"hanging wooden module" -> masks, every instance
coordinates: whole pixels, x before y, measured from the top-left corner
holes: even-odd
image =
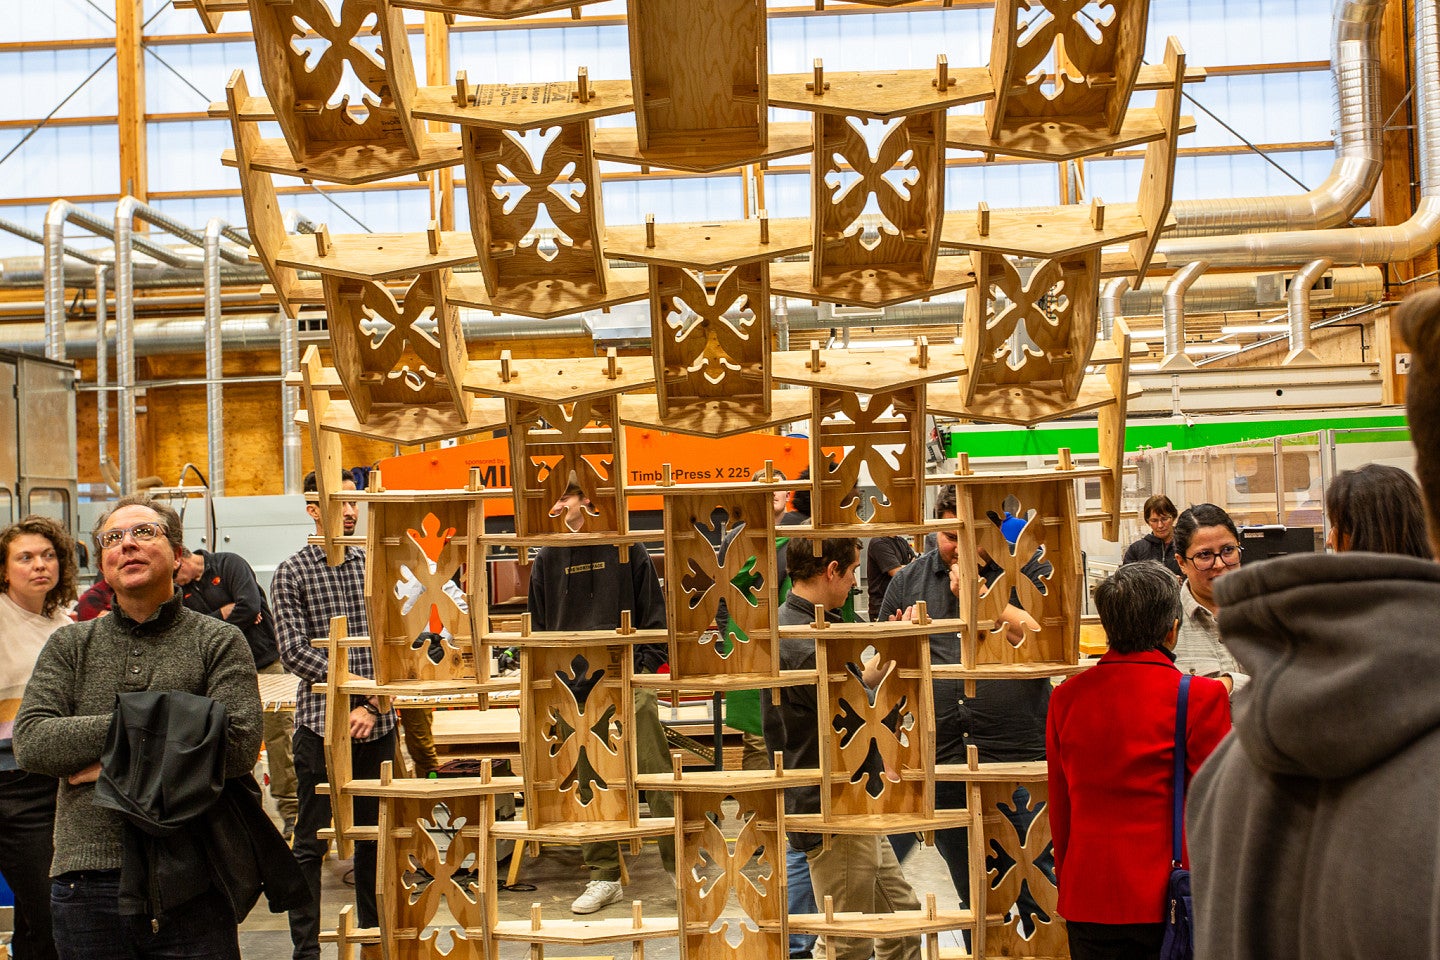
[[[983,875],[986,928],[984,935],[985,956],[1067,957],[1068,943],[1064,920],[1058,915],[1058,892],[1054,878],[1053,853],[1046,855],[1051,843],[1048,803],[1048,785],[1042,765],[1038,776],[1030,780],[972,782],[969,790],[973,808],[981,811],[981,828],[976,832],[986,870]],[[1022,912],[1021,887],[1025,887],[1041,913]],[[976,844],[971,845],[971,854],[974,858]]]
[[[505,423],[502,402],[478,399],[461,389],[468,359],[456,309],[445,299],[448,271],[432,271],[418,275],[401,297],[396,297],[383,283],[327,274],[323,276],[336,376],[346,402],[332,403],[325,419],[315,425],[332,430],[412,444],[480,433]]]
[[[272,173],[345,184],[359,184],[451,166],[461,160],[461,146],[456,134],[430,132],[409,112],[416,84],[402,10],[382,0],[342,0],[338,22],[325,0],[250,0],[251,23],[266,95],[241,105],[247,119],[277,121],[285,139],[262,141],[249,157],[254,168]],[[363,89],[359,102],[352,102],[346,85],[350,77]]]
[[[810,399],[804,390],[773,391],[770,373],[770,259],[801,253],[810,247],[804,221],[771,221],[763,216],[755,220],[710,224],[671,224],[611,229],[607,235],[606,255],[648,263],[656,396],[622,396],[621,416],[624,423],[704,436],[721,436],[752,431],[805,417]]]
[[[377,684],[390,684],[413,680],[488,679],[475,673],[485,659],[477,646],[476,613],[463,585],[471,580],[473,539],[483,532],[483,503],[479,498],[431,499],[415,502],[399,493],[392,498],[369,501],[366,554],[367,611]]]
[[[263,145],[258,121],[243,119],[241,106],[251,99],[243,71],[237,70],[231,74],[226,86],[226,102],[211,105],[210,115],[229,119],[234,147],[222,153],[222,164],[235,167],[238,173],[248,229],[255,257],[263,265],[270,280],[270,292],[292,322],[297,318],[300,304],[323,303],[323,290],[317,280],[301,280],[296,269],[278,262],[281,252],[289,241],[285,228],[280,204],[271,175],[254,168],[251,158]]]
[[[667,595],[667,620],[671,641],[670,680],[674,683],[699,682],[709,686],[752,687],[773,685],[779,678],[779,645],[775,630],[776,589],[773,506],[771,492],[748,482],[744,487],[694,493],[677,484],[665,497],[665,580]],[[722,600],[726,611],[723,631],[712,641],[712,625],[717,623]]]
[[[629,83],[621,81],[590,82],[583,67],[576,81],[537,84],[469,86],[462,72],[452,87],[427,87],[417,93],[415,115],[432,120],[457,123],[462,127],[466,175],[470,220],[482,272],[457,276],[450,292],[456,303],[507,313],[543,318],[603,308],[644,298],[648,292],[645,271],[609,268],[601,249],[604,233],[601,180],[592,148],[591,119],[633,110]]]
[[[935,72],[909,71],[866,80],[863,75],[844,74],[828,82],[819,61],[807,86],[795,77],[778,86],[775,104],[814,111],[814,147],[811,173],[813,246],[808,274],[797,264],[777,265],[773,284],[777,292],[796,297],[878,307],[969,286],[973,281],[967,259],[949,256],[937,264],[944,208],[946,108],[988,98],[991,93],[976,71],[960,71],[952,78],[942,59]]]
[[[572,486],[583,490],[587,499],[585,533],[595,535],[628,533],[625,460],[614,396],[584,398],[567,404],[548,404],[525,400],[507,401],[516,536],[525,539],[551,534],[569,534],[563,514],[554,507]]]
[[[768,121],[766,0],[628,0],[630,63],[634,87],[635,127],[598,129],[593,148],[598,159],[696,172],[713,172],[810,151],[810,131],[802,124],[775,124]]]

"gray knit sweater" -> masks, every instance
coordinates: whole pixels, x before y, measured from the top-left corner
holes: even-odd
[[[145,622],[137,623],[116,606],[108,616],[59,628],[39,656],[14,726],[14,753],[21,769],[60,778],[51,876],[78,870],[118,870],[122,860],[122,821],[119,814],[92,804],[94,784],[71,786],[63,779],[100,760],[118,693],[150,690],[181,691],[210,697],[226,706],[229,720],[226,755],[226,777],[238,776],[253,768],[261,740],[261,707],[253,658],[245,638],[235,626],[185,608],[178,593]]]

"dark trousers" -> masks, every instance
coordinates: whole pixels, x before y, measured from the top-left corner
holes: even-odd
[[[1161,923],[1113,924],[1067,921],[1067,932],[1072,960],[1158,960],[1164,936],[1165,925]]]
[[[119,870],[68,873],[56,878],[51,885],[51,904],[55,942],[60,960],[241,960],[237,926],[229,899],[218,887],[206,891],[175,910],[157,930],[146,919],[119,915]]]
[[[317,832],[331,825],[331,805],[329,796],[316,793],[316,785],[328,781],[322,735],[303,727],[297,727],[292,745],[297,784],[298,814],[293,843],[293,851],[312,893],[311,903],[305,908],[289,911],[294,960],[314,960],[319,957],[321,886],[321,866],[328,844],[317,837]],[[376,842],[362,841],[355,844],[354,869],[357,922],[362,927],[378,926],[376,892]],[[353,776],[357,779],[378,779],[382,761],[394,759],[395,734],[393,730],[378,740],[352,743]],[[377,798],[356,797],[354,801],[356,825],[375,825],[378,817]]]
[[[14,893],[15,902],[12,956],[18,960],[53,960],[57,957],[52,930],[49,869],[53,858],[53,839],[57,784],[56,779],[16,770],[0,773],[0,872]]]

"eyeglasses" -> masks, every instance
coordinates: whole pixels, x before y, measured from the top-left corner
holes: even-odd
[[[1222,561],[1227,566],[1232,566],[1239,563],[1244,549],[1237,544],[1227,544],[1218,551],[1202,550],[1185,557],[1197,570],[1204,571],[1212,569],[1215,565],[1217,560]]]
[[[141,522],[125,528],[114,528],[103,531],[98,538],[100,546],[102,550],[116,547],[122,544],[128,534],[137,543],[145,543],[153,541],[164,536],[164,529],[161,524],[153,522]]]

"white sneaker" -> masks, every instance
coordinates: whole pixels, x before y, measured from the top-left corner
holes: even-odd
[[[619,881],[591,880],[587,885],[583,893],[573,901],[571,908],[572,912],[579,915],[591,914],[607,906],[623,899],[623,887]]]

